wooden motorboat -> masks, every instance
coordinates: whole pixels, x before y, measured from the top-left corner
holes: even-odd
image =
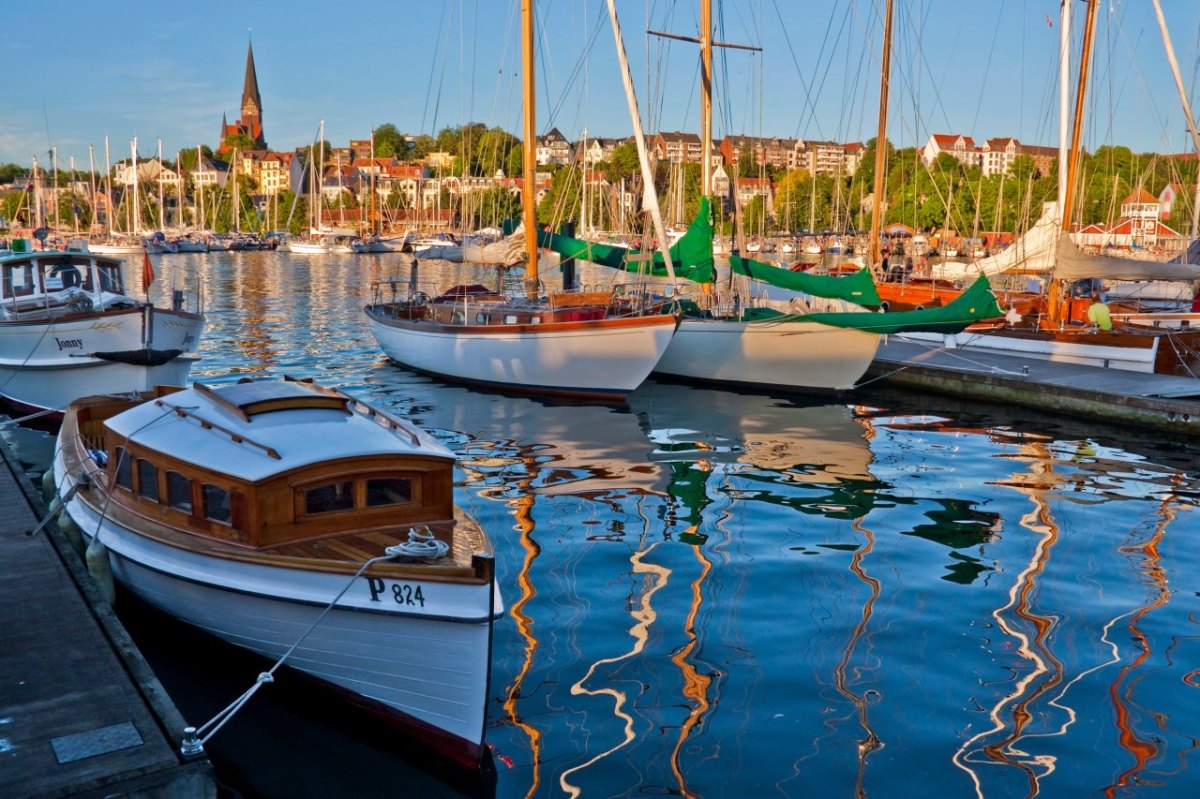
[[[69,405],[59,436],[53,476],[68,513],[94,549],[102,544],[116,580],[151,606],[229,642],[276,661],[295,646],[284,665],[308,675],[360,707],[391,722],[457,763],[478,766],[485,755],[484,738],[493,621],[502,613],[491,545],[484,531],[453,502],[455,456],[425,432],[335,390],[299,381],[283,380],[161,390],[149,400],[104,396],[83,397]]]
[[[29,250],[22,246],[21,251],[0,256],[0,397],[25,410],[62,412],[67,403],[79,396],[151,390],[157,384],[185,384],[193,364],[205,321],[198,307],[188,311],[183,292],[177,292],[171,308],[156,307],[130,295],[120,260],[83,250]],[[144,284],[153,278],[152,272],[143,272]]]

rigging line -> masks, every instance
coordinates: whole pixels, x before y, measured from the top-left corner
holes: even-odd
[[[993,26],[991,42],[985,63],[983,72],[984,76],[989,74],[1000,33],[1003,29],[1002,20],[1007,0],[1003,0],[997,8],[995,24]],[[971,130],[978,130],[979,119],[986,92],[980,92],[974,115],[971,122]]]
[[[434,74],[440,48],[436,48],[430,61],[429,76],[427,82],[425,101],[422,113],[421,125],[420,129],[423,131],[430,130],[426,125],[434,82]],[[444,27],[445,29],[446,17],[439,17],[439,25],[437,35],[433,41],[440,43],[442,38]],[[437,112],[435,108],[434,115],[434,121],[436,121]],[[439,87],[439,102],[440,100],[440,85]]]

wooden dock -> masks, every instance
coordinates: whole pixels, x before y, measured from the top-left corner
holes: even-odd
[[[41,498],[5,444],[0,440],[0,579],[0,786],[0,797],[140,796],[198,799],[216,796],[216,784],[208,759],[184,759],[179,752],[185,723],[90,578],[62,533],[52,524],[35,535],[29,535],[47,511]]]
[[[1190,377],[1176,377],[1050,361],[1027,357],[984,353],[943,347],[893,336],[881,343],[875,360],[860,385],[874,379],[892,386],[903,386],[968,398],[1015,405],[1111,423],[1162,431],[1186,437],[1200,437],[1200,380]]]

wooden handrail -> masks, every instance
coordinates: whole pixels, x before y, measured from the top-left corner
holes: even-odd
[[[168,403],[157,399],[156,406],[168,408],[172,410],[181,417],[192,418],[199,422],[204,429],[213,429],[225,434],[236,443],[245,443],[261,449],[268,455],[277,460],[282,460],[281,455],[272,447],[260,443],[246,437],[241,434],[223,427],[185,408]]]

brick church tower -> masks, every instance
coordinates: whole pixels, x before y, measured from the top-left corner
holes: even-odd
[[[241,105],[241,116],[234,124],[228,124],[223,114],[218,155],[226,154],[225,139],[233,134],[244,134],[253,140],[257,149],[266,149],[266,142],[263,134],[261,98],[259,92],[252,48],[252,43],[248,48],[243,94]]]

